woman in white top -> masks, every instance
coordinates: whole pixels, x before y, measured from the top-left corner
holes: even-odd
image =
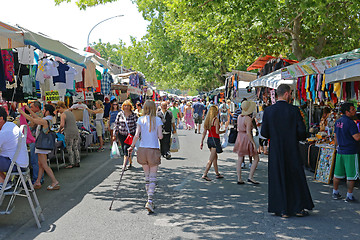
[[[100,152],[104,151],[103,144],[103,136],[102,138],[104,127],[103,119],[104,111],[104,106],[100,99],[95,102],[96,110],[92,110],[88,108],[86,109],[92,114],[96,114],[95,124],[96,128],[97,135],[99,139],[100,146],[98,150],[98,152]]]
[[[49,104],[46,104],[43,109],[43,114],[44,118],[41,118],[35,113],[27,106],[25,108],[29,113],[30,111],[31,116],[27,114],[20,108],[18,108],[18,112],[24,116],[28,120],[33,122],[38,125],[36,132],[36,137],[39,135],[40,131],[44,131],[44,133],[48,133],[52,126],[52,122],[54,115],[55,107]],[[40,181],[45,171],[51,179],[52,184],[47,187],[47,190],[56,190],[60,189],[59,183],[55,177],[52,169],[48,166],[47,161],[47,156],[52,150],[47,150],[35,149],[35,153],[38,154],[39,169],[37,181],[33,184],[35,189],[40,189],[41,185]]]
[[[145,102],[143,116],[138,119],[136,133],[132,144],[128,150],[131,153],[141,133],[140,145],[137,154],[137,159],[138,163],[142,165],[144,171],[145,177],[145,186],[148,196],[148,200],[145,207],[150,213],[154,212],[153,196],[155,189],[158,166],[161,162],[161,155],[160,150],[159,139],[163,139],[162,128],[162,122],[160,118],[156,116],[156,106],[154,102],[150,100]]]

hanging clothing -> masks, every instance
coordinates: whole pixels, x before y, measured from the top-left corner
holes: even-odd
[[[79,82],[83,81],[83,79],[82,72],[84,68],[78,65],[72,63],[68,63],[69,67],[74,68],[76,71],[76,75],[75,73],[74,78],[75,82]]]
[[[53,79],[53,83],[55,86],[55,83],[64,83],[65,85],[66,81],[66,71],[67,71],[71,68],[68,65],[64,64],[61,62],[57,62],[58,64],[57,68],[58,72],[58,76],[54,76]]]
[[[92,62],[90,62],[86,64],[87,68],[85,69],[84,67],[84,87],[86,88],[90,87],[97,88],[98,86],[97,78],[96,73],[96,68],[94,63]]]
[[[10,50],[1,50],[1,54],[4,70],[5,76],[5,80],[11,84],[14,83],[15,79],[14,77],[15,73],[14,64],[14,56],[12,51]]]
[[[34,53],[35,47],[28,45],[30,46],[28,46],[17,48],[19,58],[18,60],[20,64],[29,65],[33,65],[35,64],[35,60]]]
[[[6,91],[6,80],[4,68],[2,57],[0,57],[0,91]]]
[[[66,89],[75,90],[75,77],[78,73],[76,69],[70,66],[69,67],[69,71],[68,69],[65,73],[66,81],[65,87]]]
[[[102,75],[101,88],[101,93],[104,95],[110,95],[111,93],[111,83],[113,83],[113,79],[111,75],[107,72]]]

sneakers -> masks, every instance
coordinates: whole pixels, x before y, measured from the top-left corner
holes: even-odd
[[[4,191],[8,190],[12,188],[12,183],[10,182],[8,182],[4,189]],[[3,183],[0,183],[0,189],[1,191],[3,187]]]
[[[249,163],[249,168],[251,168],[252,164],[253,163]]]
[[[171,155],[170,154],[166,154],[165,157],[167,160],[171,159]]]
[[[334,200],[338,200],[342,198],[343,197],[339,194],[341,193],[334,193],[333,192],[332,197]]]
[[[245,168],[245,164],[244,161],[241,165],[241,168],[244,169]]]
[[[145,206],[145,207],[148,211],[149,213],[153,213],[154,211],[155,206],[153,202],[148,201]]]
[[[104,148],[100,148],[96,151],[99,152],[103,152],[104,150]]]
[[[353,197],[352,198],[346,197],[345,202],[347,202],[354,203],[358,201]]]
[[[197,133],[197,129],[195,129],[195,135]]]

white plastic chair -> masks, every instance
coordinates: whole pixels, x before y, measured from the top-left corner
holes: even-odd
[[[0,215],[11,214],[15,206],[14,205],[15,198],[18,196],[25,197],[27,198],[38,228],[41,228],[40,220],[44,222],[44,217],[35,191],[32,184],[31,180],[30,171],[28,166],[25,171],[15,162],[19,156],[22,141],[26,141],[27,128],[23,124],[20,128],[21,132],[25,133],[19,135],[18,143],[16,151],[6,175],[5,181],[4,181],[2,189],[0,191],[0,207],[5,207],[5,210],[0,211]],[[5,187],[10,180],[15,178],[15,185],[10,189],[5,191]],[[10,199],[6,206],[2,206],[5,198],[9,195]],[[14,166],[17,171],[13,172]],[[25,190],[25,194],[21,193]],[[29,190],[28,185],[30,188]]]

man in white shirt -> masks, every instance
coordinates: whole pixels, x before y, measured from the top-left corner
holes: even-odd
[[[6,110],[2,107],[0,107],[0,190],[3,186],[2,185],[5,179],[5,175],[4,172],[7,172],[11,164],[11,162],[15,154],[18,144],[18,139],[20,134],[22,134],[19,127],[15,124],[11,122],[7,122],[7,114]],[[25,137],[21,143],[20,152],[16,161],[17,164],[22,168],[28,167],[29,161]],[[4,189],[11,188],[11,185],[7,185]]]

